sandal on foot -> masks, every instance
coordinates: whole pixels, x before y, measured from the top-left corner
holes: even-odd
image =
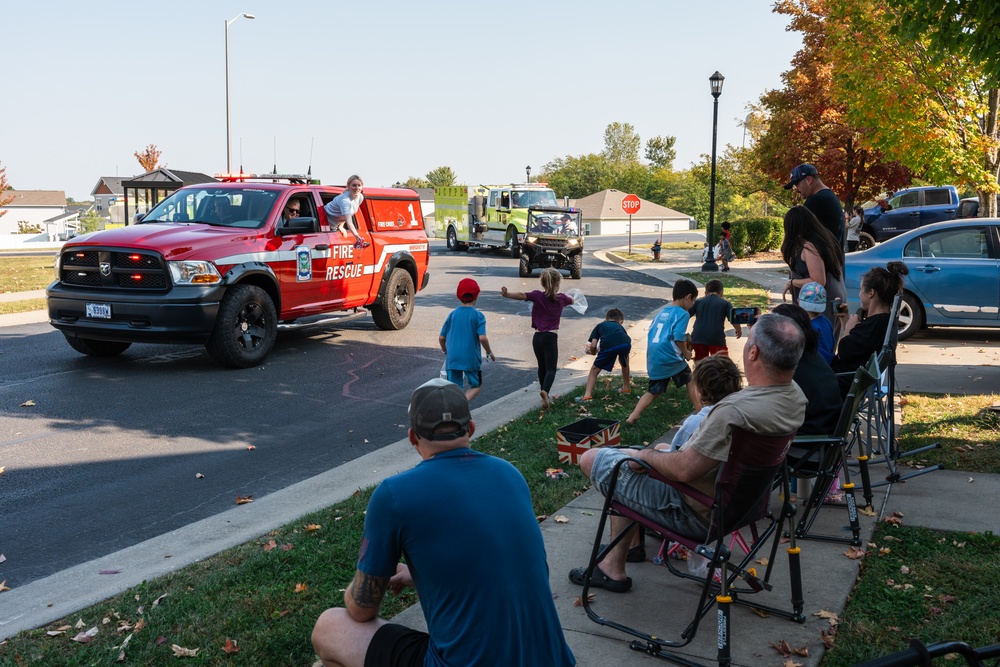
[[[602,572],[599,567],[595,567],[595,569],[589,580],[590,587],[595,588],[602,588],[610,592],[620,593],[628,591],[632,585],[632,579],[628,576],[625,581],[620,581],[612,579]],[[581,567],[570,570],[569,578],[572,583],[583,586],[585,582],[586,567]]]
[[[542,410],[548,410],[550,406],[551,401],[549,395],[544,389],[539,392],[542,402]]]
[[[589,402],[593,400],[593,396],[584,396],[580,397],[577,397],[573,400],[578,403],[585,402]]]
[[[646,561],[646,552],[643,544],[640,544],[628,549],[626,558],[626,562],[633,563],[640,563]],[[603,551],[608,545],[606,544],[600,544],[600,550]]]

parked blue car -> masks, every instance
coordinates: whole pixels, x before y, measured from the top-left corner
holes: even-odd
[[[873,266],[884,266],[890,261],[903,261],[910,271],[904,280],[904,295],[900,310],[899,339],[906,339],[925,326],[1000,327],[1000,219],[971,218],[928,225],[890,239],[871,249],[846,255],[845,280],[850,312],[860,307],[859,293],[861,276]]]
[[[859,232],[858,250],[864,250],[895,236],[926,225],[953,219],[957,216],[959,201],[958,192],[954,186],[919,186],[896,192],[882,204],[865,209],[865,221]]]

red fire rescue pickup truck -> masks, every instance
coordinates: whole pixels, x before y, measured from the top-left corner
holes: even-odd
[[[413,190],[368,188],[355,224],[368,247],[355,249],[355,240],[332,229],[322,206],[344,191],[344,187],[310,184],[305,176],[241,175],[218,182],[183,187],[159,203],[137,224],[77,236],[62,248],[55,263],[56,280],[46,289],[50,323],[64,334],[70,346],[85,355],[117,356],[133,343],[203,343],[212,357],[224,366],[244,368],[260,364],[272,350],[278,331],[362,316],[369,310],[377,327],[393,331],[406,327],[412,316],[415,293],[427,285],[429,249],[418,197]],[[297,204],[299,215],[284,215]]]

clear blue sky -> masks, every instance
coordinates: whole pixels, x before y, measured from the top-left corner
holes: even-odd
[[[712,100],[707,78],[718,69],[726,78],[719,111],[719,151],[744,139],[740,121],[765,89],[775,88],[802,40],[786,30],[787,18],[771,13],[771,3],[760,0],[601,0],[509,0],[491,3],[442,0],[369,0],[362,2],[227,0],[179,0],[167,4],[33,0],[4,8],[0,60],[5,63],[0,111],[0,161],[16,189],[59,189],[75,199],[86,199],[100,176],[129,176],[142,172],[132,153],[156,143],[168,168],[213,173],[225,171],[225,21],[245,11],[257,19],[238,19],[230,28],[233,165],[250,171],[269,171],[276,161],[279,171],[305,172],[312,152],[313,173],[327,183],[342,183],[355,171],[371,186],[388,185],[448,164],[462,183],[522,181],[528,164],[536,174],[553,158],[601,151],[607,123],[630,122],[643,140],[660,134],[677,136],[677,168],[685,168],[711,149]]]

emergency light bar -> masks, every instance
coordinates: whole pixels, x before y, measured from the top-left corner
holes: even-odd
[[[254,180],[287,181],[294,184],[320,184],[319,179],[312,179],[311,176],[302,174],[279,174],[275,173],[255,174],[239,172],[240,173],[224,173],[216,174],[215,178],[223,182],[241,182],[249,180]]]

